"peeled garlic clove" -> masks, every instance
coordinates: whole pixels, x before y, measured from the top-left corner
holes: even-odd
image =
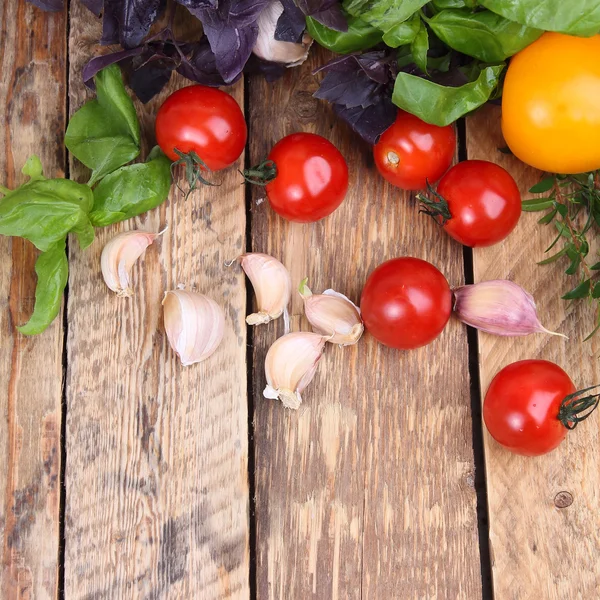
[[[275,258],[266,254],[256,253],[249,253],[241,256],[241,266],[250,280],[255,292],[259,311],[248,316],[245,321],[250,325],[254,325],[266,323],[281,316],[287,308],[290,301],[292,285],[289,273],[285,266]]]
[[[130,297],[134,294],[130,286],[130,271],[137,260],[161,233],[154,233],[139,231],[129,231],[117,235],[106,244],[101,255],[101,268],[103,277],[107,286],[120,297]]]
[[[297,410],[302,402],[301,393],[313,378],[324,349],[326,338],[318,334],[306,332],[295,332],[283,336],[276,340],[270,348],[265,359],[265,370],[267,385],[263,393],[266,398],[280,399],[285,407]]]
[[[454,311],[460,320],[468,325],[489,333],[502,336],[521,336],[538,332],[567,337],[562,334],[549,331],[540,324],[536,311],[536,307],[533,297],[521,287],[513,282],[506,280],[493,280],[465,286],[454,289]]]
[[[166,292],[163,301],[165,330],[171,347],[181,360],[184,367],[207,359],[217,348],[223,339],[225,318],[223,310],[215,301],[201,294],[178,289]]]
[[[258,29],[258,37],[252,52],[257,56],[267,61],[284,64],[289,67],[296,66],[303,63],[306,59],[311,45],[313,41],[311,37],[305,33],[300,43],[280,41],[275,39],[275,32],[278,20],[283,12],[284,8],[282,4],[279,0],[272,0],[262,11],[257,21]]]
[[[299,290],[304,302],[305,313],[315,332],[327,336],[327,341],[344,346],[356,344],[362,336],[364,329],[360,313],[360,309],[345,296],[333,290],[329,289],[318,295],[313,294],[306,284],[306,279],[301,282]]]

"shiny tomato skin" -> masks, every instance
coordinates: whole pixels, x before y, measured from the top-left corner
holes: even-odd
[[[487,428],[492,437],[504,447],[515,453],[528,456],[536,456],[545,454],[556,448],[565,437],[568,431],[558,418],[559,409],[564,398],[576,391],[574,384],[566,373],[556,364],[543,360],[523,360],[508,365],[498,372],[492,381],[485,396],[483,408],[483,417]]]
[[[435,339],[443,330],[449,319],[451,311],[451,293],[447,280],[437,268],[420,258],[403,257],[388,260],[375,269],[368,278],[361,296],[360,307],[365,327],[378,341],[389,347],[406,350],[426,345]]]
[[[337,209],[344,199],[348,188],[348,169],[346,161],[338,149],[324,137],[315,134],[302,132],[289,135],[281,139],[272,149],[267,158],[275,163],[277,170],[277,177],[266,186],[267,197],[273,209],[284,218],[296,222],[315,222],[327,216]]]
[[[406,190],[425,189],[428,181],[431,185],[438,180],[449,167],[454,157],[456,145],[456,136],[452,125],[441,127],[427,123],[415,116],[404,111],[398,111],[395,122],[383,133],[373,149],[375,163],[382,176],[393,185]]]
[[[169,96],[162,105],[157,114],[155,128],[157,142],[163,152],[172,160],[178,160],[179,156],[174,152],[175,148],[184,153],[194,151],[206,164],[213,171],[224,169],[234,163],[239,157],[244,149],[247,138],[247,129],[243,114],[236,100],[228,94],[218,89],[199,85],[194,85],[180,89]]]
[[[510,59],[503,87],[502,104],[502,132],[511,151],[523,162],[544,171],[569,174],[591,171],[600,168],[600,41],[600,34],[584,38],[547,31],[538,39]]]
[[[448,234],[463,245],[471,247],[482,247],[494,245],[507,237],[516,226],[521,214],[521,197],[517,184],[509,173],[498,165],[487,161],[477,160],[467,160],[453,166],[440,181],[437,187],[437,193],[445,199],[452,217],[443,225]]]

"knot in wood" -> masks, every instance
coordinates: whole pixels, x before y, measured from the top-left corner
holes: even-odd
[[[573,498],[572,494],[567,491],[562,491],[557,493],[554,499],[554,503],[556,507],[560,509],[565,508],[569,506],[573,503]]]

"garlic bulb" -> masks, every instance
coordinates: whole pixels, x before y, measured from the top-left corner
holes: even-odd
[[[552,332],[543,327],[539,321],[533,297],[516,283],[506,280],[490,280],[471,285],[466,285],[453,290],[454,298],[454,312],[460,320],[468,325],[489,333],[502,336],[521,336],[538,332],[565,337],[563,334]]]
[[[265,370],[267,385],[263,393],[264,397],[274,399],[280,399],[285,407],[297,410],[302,402],[301,393],[313,378],[324,349],[326,338],[318,334],[307,332],[295,332],[283,336],[276,340],[269,349],[265,361]]]
[[[120,297],[130,297],[134,294],[130,286],[130,272],[135,262],[164,230],[159,233],[153,233],[141,231],[130,231],[119,234],[111,239],[105,246],[101,255],[101,270],[106,285]]]
[[[256,253],[249,253],[241,256],[241,266],[250,280],[255,292],[259,311],[248,316],[245,321],[250,325],[264,324],[281,316],[285,312],[290,301],[292,285],[289,273],[285,266],[275,258],[266,254]]]
[[[178,289],[166,292],[162,303],[164,308],[164,321],[167,337],[172,348],[179,357],[183,365],[187,366],[204,360],[213,354],[223,339],[224,331],[224,313],[220,306],[213,300],[201,294]]]
[[[285,64],[289,67],[296,66],[303,63],[306,59],[313,40],[309,35],[305,33],[302,39],[301,43],[295,43],[275,40],[275,32],[277,25],[277,21],[283,12],[284,8],[282,4],[279,0],[272,0],[262,11],[259,16],[257,22],[259,32],[257,40],[253,49],[253,53],[260,58],[267,61]]]
[[[305,313],[315,332],[328,337],[326,341],[344,346],[356,344],[362,336],[364,329],[359,308],[344,295],[330,289],[326,290],[322,294],[314,295],[306,285],[307,279],[301,282],[299,291],[304,303]]]

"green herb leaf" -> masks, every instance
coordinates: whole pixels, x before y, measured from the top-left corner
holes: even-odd
[[[429,49],[429,38],[427,29],[424,23],[421,20],[420,26],[414,39],[411,44],[411,53],[415,63],[422,72],[427,73],[428,65],[428,58],[427,54]]]
[[[480,4],[492,11],[512,21],[532,27],[550,31],[556,31],[579,36],[590,36],[596,34],[600,29],[600,3],[596,0],[492,0],[479,0]]]
[[[0,201],[0,235],[17,236],[30,240],[41,252],[47,251],[70,232],[74,232],[78,236],[80,247],[87,248],[94,239],[94,232],[87,216],[93,204],[93,194],[88,186],[67,179],[43,179],[40,159],[32,158],[26,164],[22,172],[34,177],[8,194]]]
[[[402,22],[400,22],[384,33],[383,39],[384,43],[389,46],[395,48],[412,43],[420,29],[421,25],[421,20],[417,11],[413,16]]]
[[[527,212],[533,212],[545,210],[554,206],[554,201],[550,199],[544,198],[535,199],[527,200],[522,201],[522,211]]]
[[[351,15],[360,18],[383,31],[386,35],[389,31],[392,38],[396,35],[391,33],[398,25],[406,21],[411,17],[429,1],[427,0],[403,0],[400,2],[397,0],[346,0],[343,4],[344,9]],[[384,41],[388,42],[387,36],[384,36]]]
[[[600,282],[596,282],[594,286],[592,291],[591,296],[593,299],[597,299],[600,298]]]
[[[140,127],[132,100],[126,92],[119,67],[112,64],[98,73],[95,78],[97,93],[97,98],[83,105],[72,117],[68,125],[65,137],[65,145],[72,154],[93,172],[88,185],[92,186],[104,176],[137,157],[140,150]]]
[[[456,8],[462,8],[466,6],[465,0],[433,0],[432,4],[437,8],[441,10],[441,9]]]
[[[34,310],[28,322],[24,325],[16,328],[24,335],[34,335],[43,332],[55,318],[59,312],[64,289],[66,285],[68,276],[68,262],[66,252],[66,241],[64,237],[40,255],[36,262],[35,269],[37,276],[37,281]]]
[[[554,177],[548,177],[543,179],[538,183],[533,186],[529,189],[529,192],[538,194],[546,192],[553,188],[554,182]]]
[[[543,33],[542,30],[529,28],[504,18],[492,12],[486,10],[474,12],[469,8],[463,9],[450,9],[442,10],[427,21],[434,33],[451,48],[485,62],[492,63],[503,61],[534,41]]]
[[[555,225],[555,226],[561,236],[567,238],[567,239],[572,240],[572,234],[570,230],[563,222],[557,221],[556,220]]]
[[[369,49],[378,44],[382,41],[382,31],[379,29],[357,17],[349,16],[347,20],[348,26],[348,30],[344,32],[337,31],[329,28],[309,16],[306,20],[307,28],[308,32],[318,44],[338,54],[346,54]]]
[[[589,295],[591,283],[590,279],[586,279],[581,283],[569,292],[562,296],[562,299],[569,300],[574,299],[578,299],[586,297]]]
[[[552,263],[556,261],[566,254],[567,250],[568,249],[564,248],[560,250],[560,251],[553,255],[537,263],[539,265],[546,265]],[[550,248],[546,251],[547,252]]]
[[[600,270],[600,262],[598,262],[589,267],[590,269],[596,271],[596,270]]]
[[[538,220],[539,225],[540,224],[549,224],[555,217],[557,213],[557,212],[556,208],[547,214],[543,217]]]
[[[486,102],[498,84],[504,65],[484,67],[477,80],[459,87],[446,87],[404,72],[399,73],[396,80],[392,97],[394,104],[430,123],[440,126],[448,125]]]
[[[104,226],[137,216],[160,205],[167,197],[171,186],[171,161],[161,152],[159,148],[155,147],[148,157],[148,162],[125,166],[103,178],[94,191],[94,205],[90,217],[92,223],[96,226]]]

